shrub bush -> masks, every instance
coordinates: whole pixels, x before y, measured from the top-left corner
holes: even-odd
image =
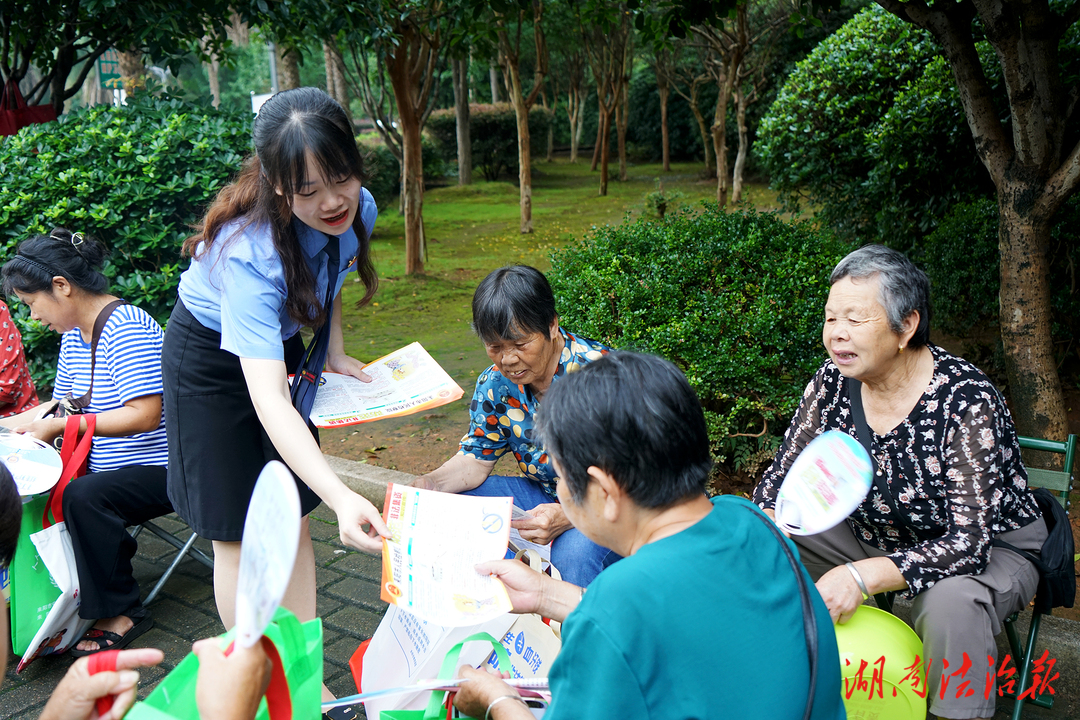
[[[843,245],[807,222],[789,223],[772,214],[754,212],[726,213],[709,204],[677,213],[662,222],[648,219],[595,229],[582,240],[553,254],[550,278],[565,327],[616,347],[652,353],[671,359],[683,370],[704,406],[714,453],[718,461],[753,474],[772,453],[789,422],[803,389],[826,354],[821,346],[821,327],[829,273],[845,252]]]
[[[30,126],[0,142],[0,244],[4,257],[11,257],[19,241],[58,225],[92,234],[112,250],[104,269],[114,293],[143,308],[164,324],[175,300],[179,276],[187,263],[180,258],[180,245],[218,191],[239,168],[244,155],[251,151],[251,112],[221,112],[211,107],[145,95],[130,97],[125,107],[96,106],[69,113],[54,123]],[[41,389],[51,386],[60,337],[30,320],[27,308],[15,302],[13,312],[21,331],[35,382]]]
[[[819,206],[821,219],[847,238],[883,242],[904,251],[911,251],[954,202],[991,189],[987,173],[978,161],[949,68],[930,35],[874,5],[862,11],[816,47],[806,59],[798,63],[760,124],[755,149],[787,209],[796,210],[802,202]],[[993,83],[999,75],[988,46],[980,48],[984,69]]]
[[[507,173],[517,174],[517,134],[516,115],[511,105],[507,103],[493,104],[470,104],[470,133],[474,171],[481,171],[486,181],[495,181]],[[457,151],[455,110],[451,108],[433,111],[429,118],[426,127],[441,155],[448,162],[456,164]],[[540,105],[534,105],[529,114],[529,126],[532,156],[546,152],[546,134],[551,117]]]

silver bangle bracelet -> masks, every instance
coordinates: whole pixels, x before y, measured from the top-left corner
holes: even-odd
[[[517,695],[512,695],[508,694],[495,698],[489,705],[485,713],[484,720],[490,720],[492,709],[500,702],[507,699],[513,699],[522,702],[527,708],[528,705],[523,698]]]
[[[845,566],[850,572],[858,587],[863,596],[863,600],[869,599],[870,595],[866,585],[859,572],[851,562],[846,562]]]

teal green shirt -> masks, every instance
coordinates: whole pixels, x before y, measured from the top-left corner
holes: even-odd
[[[712,512],[692,527],[648,545],[604,570],[563,625],[563,645],[549,676],[553,699],[544,719],[680,720],[712,718],[802,720],[807,695],[809,671],[799,591],[791,566],[774,535],[746,508],[757,509],[748,501],[732,496],[715,497]],[[839,657],[833,625],[824,603],[803,569],[816,612],[819,640],[819,665],[813,720],[841,720],[846,717],[842,702]]]

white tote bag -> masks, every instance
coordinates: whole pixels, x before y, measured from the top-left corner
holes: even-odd
[[[61,594],[54,604],[17,667],[17,673],[26,665],[38,657],[65,652],[78,642],[94,621],[81,619],[78,614],[80,603],[78,574],[70,536],[65,522],[59,522],[30,536]]]
[[[437,677],[445,655],[454,645],[476,632],[487,632],[497,638],[503,638],[518,616],[509,613],[481,624],[465,627],[446,627],[427,622],[391,604],[372,638],[364,656],[374,661],[363,663],[361,687],[365,691],[403,686]],[[422,710],[426,708],[431,692],[426,690],[407,695],[396,695],[364,702],[368,718],[378,718],[381,711],[404,709]],[[491,652],[491,646],[483,643],[469,643],[462,650],[459,663],[479,667]]]

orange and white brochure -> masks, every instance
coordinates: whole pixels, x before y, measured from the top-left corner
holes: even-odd
[[[479,563],[501,559],[505,556],[509,537],[512,497],[476,497],[425,490],[391,483],[387,488],[383,516],[393,538],[383,540],[381,598],[426,621],[448,627],[475,625],[510,612],[513,607],[504,586],[497,578],[477,573],[474,567]]]
[[[333,373],[323,373],[309,419],[318,427],[328,428],[352,425],[392,417],[412,414],[440,406],[460,399],[464,391],[427,352],[420,344],[416,342],[365,365],[364,372],[371,377],[371,383],[365,383],[351,376]]]

